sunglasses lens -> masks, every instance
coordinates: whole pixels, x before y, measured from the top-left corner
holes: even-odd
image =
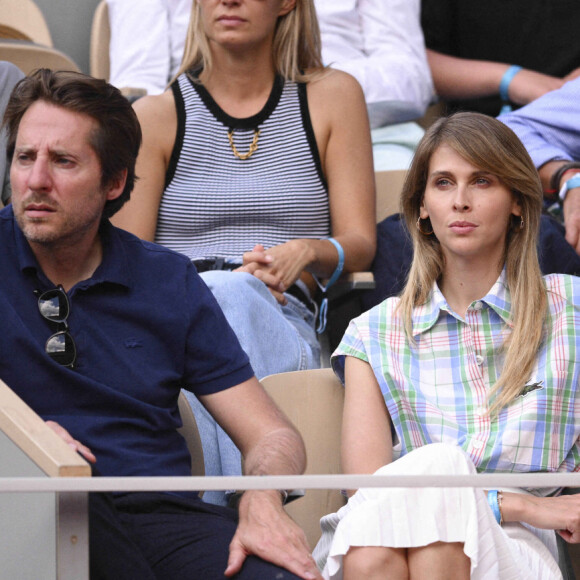
[[[61,323],[65,321],[69,314],[69,304],[65,293],[57,288],[46,292],[41,295],[38,301],[38,305],[41,315],[46,319],[53,322]]]
[[[47,340],[45,349],[48,355],[56,362],[64,366],[73,366],[76,359],[76,348],[73,339],[67,331],[62,331],[53,335]]]

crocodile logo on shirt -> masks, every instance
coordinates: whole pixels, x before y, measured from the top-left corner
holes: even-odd
[[[543,381],[538,381],[540,382],[535,382],[525,385],[522,391],[517,397],[523,397],[532,392],[539,389],[543,389]]]

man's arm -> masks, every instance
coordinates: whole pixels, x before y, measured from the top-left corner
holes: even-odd
[[[570,162],[574,160],[580,161],[580,79],[575,79],[565,84],[561,89],[549,93],[517,111],[497,117],[515,132],[526,148],[539,172],[543,187],[548,199],[557,199],[558,193],[564,184],[578,172],[578,168],[570,167]],[[563,205],[567,241],[580,253],[580,188],[574,187],[567,192]]]
[[[244,471],[246,475],[293,475],[303,473],[306,463],[306,454],[301,436],[268,396],[255,377],[234,387],[209,395],[200,396],[201,401],[238,447],[244,458]],[[239,504],[239,526],[230,545],[230,555],[226,575],[231,576],[238,572],[247,556],[253,554],[283,567],[305,579],[317,579],[321,577],[309,550],[304,533],[285,512],[282,506],[282,497],[280,492],[252,490],[244,493]]]
[[[472,99],[497,95],[500,93],[500,85],[503,76],[511,65],[499,62],[462,58],[449,55],[429,49],[427,55],[437,95],[445,99],[451,100],[462,99]],[[522,69],[513,78],[509,84],[508,95],[511,102],[521,105],[529,103],[550,91],[560,88],[566,82],[562,79],[527,69]]]

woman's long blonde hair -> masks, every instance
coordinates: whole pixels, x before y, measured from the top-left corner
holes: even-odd
[[[544,334],[547,311],[546,291],[539,265],[536,246],[543,200],[542,186],[532,160],[515,134],[504,124],[491,117],[475,113],[459,113],[439,120],[428,129],[417,149],[402,192],[402,212],[413,241],[414,257],[406,285],[401,296],[400,308],[409,340],[413,340],[412,329],[412,316],[413,308],[426,302],[436,280],[440,279],[444,271],[444,257],[437,236],[421,234],[416,226],[427,183],[430,161],[434,151],[444,143],[471,164],[498,177],[513,193],[520,207],[524,226],[520,230],[520,218],[512,217],[506,236],[504,259],[512,306],[511,313],[512,333],[505,347],[505,360],[502,373],[489,395],[492,413],[497,412],[516,397],[530,378]],[[430,226],[423,224],[423,231]]]
[[[313,0],[296,0],[296,5],[291,11],[284,15],[279,17],[274,35],[272,50],[275,71],[287,80],[299,82],[307,82],[323,70],[320,34],[316,12]],[[212,60],[207,36],[203,27],[199,2],[194,0],[186,40],[182,62],[175,78],[181,74],[190,70],[203,69],[207,74],[211,74]]]

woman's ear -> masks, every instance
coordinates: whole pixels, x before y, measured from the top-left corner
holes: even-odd
[[[429,218],[429,215],[427,210],[425,207],[424,202],[422,202],[420,206],[420,213],[419,215],[421,219],[425,219]]]
[[[278,15],[279,17],[284,16],[293,10],[296,6],[296,1],[298,0],[282,0],[280,11]]]

